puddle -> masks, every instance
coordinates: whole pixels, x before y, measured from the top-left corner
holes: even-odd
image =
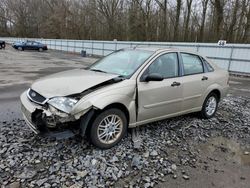
[[[239,164],[243,165],[250,166],[250,153],[249,155],[245,155],[244,152],[247,151],[249,152],[250,149],[249,148],[245,150],[241,147],[239,143],[238,143],[232,139],[228,139],[220,136],[212,139],[209,142],[202,146],[201,150],[205,152],[212,154],[215,158],[217,154],[218,155],[223,156],[226,160],[233,161]]]

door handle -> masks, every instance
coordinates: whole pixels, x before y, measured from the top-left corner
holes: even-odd
[[[171,84],[172,87],[179,86],[182,84],[180,82],[176,82],[176,81]]]
[[[203,81],[208,80],[208,77],[204,76],[203,76],[201,80]]]

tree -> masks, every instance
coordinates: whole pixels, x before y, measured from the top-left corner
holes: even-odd
[[[188,30],[190,18],[191,13],[191,9],[192,1],[194,0],[186,0],[187,6],[187,12],[185,25],[184,32],[184,39],[185,41],[188,37],[188,36],[189,28]]]
[[[202,19],[200,28],[199,37],[199,41],[203,42],[204,40],[204,31],[206,16],[207,12],[207,8],[208,2],[210,0],[202,0]]]
[[[245,43],[250,43],[250,4],[248,4],[248,6],[247,19],[245,28],[244,32],[243,41]]]
[[[179,32],[178,34],[179,30],[179,22],[181,10],[182,0],[177,0],[176,14],[175,19],[174,31],[174,35],[173,39],[174,41],[178,41],[179,39]]]
[[[104,40],[111,40],[116,39],[120,40],[159,41],[186,41],[216,42],[220,39],[225,39],[231,42],[249,42],[249,21],[249,12],[250,0],[184,0],[105,0],[0,0],[0,36],[54,38]]]
[[[167,7],[168,9],[167,5],[168,1],[167,0],[163,0],[162,2],[159,0],[155,0],[158,5],[162,11],[163,13],[163,24],[162,24],[163,26],[161,32],[161,37],[165,42],[168,38],[167,32],[168,28],[168,21],[167,21],[168,19],[167,10],[168,12]]]
[[[213,3],[215,10],[215,15],[216,19],[215,24],[215,40],[218,40],[223,39],[223,31],[222,33],[223,25],[223,18],[224,4],[225,6],[224,0],[214,0]]]

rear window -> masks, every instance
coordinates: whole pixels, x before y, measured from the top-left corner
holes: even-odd
[[[203,57],[202,59],[203,61],[205,66],[206,66],[208,72],[213,72],[214,70],[214,68],[208,63],[210,62],[207,62]]]
[[[202,73],[204,72],[203,67],[203,65],[201,59],[196,55],[184,53],[181,53],[182,58],[183,62],[184,71],[184,75],[189,75]]]

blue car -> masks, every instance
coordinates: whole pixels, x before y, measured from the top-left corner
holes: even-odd
[[[45,45],[39,42],[33,41],[26,41],[24,42],[17,42],[12,45],[12,47],[16,49],[21,51],[26,50],[37,50],[41,52],[41,51],[48,50],[47,45]]]

